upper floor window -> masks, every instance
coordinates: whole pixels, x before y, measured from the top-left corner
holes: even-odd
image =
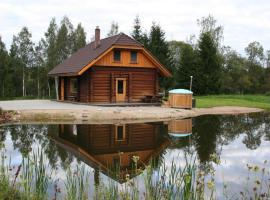
[[[114,56],[113,54],[114,58],[114,61],[119,62],[121,61],[121,51],[119,50],[114,50]]]
[[[131,62],[133,63],[137,63],[137,52],[135,51],[131,51]]]
[[[77,93],[78,89],[78,82],[77,78],[71,78],[70,81],[70,92],[73,93]]]

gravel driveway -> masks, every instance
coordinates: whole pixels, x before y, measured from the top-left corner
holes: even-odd
[[[89,109],[90,106],[86,105],[74,104],[70,103],[66,103],[48,100],[13,100],[9,101],[0,101],[0,107],[4,110],[18,110],[16,111],[23,110],[42,110],[61,109]]]

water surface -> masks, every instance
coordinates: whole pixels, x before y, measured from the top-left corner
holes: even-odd
[[[11,165],[16,167],[21,163],[22,157],[41,149],[47,157],[48,169],[54,169],[53,179],[64,189],[63,183],[66,177],[66,172],[69,167],[74,168],[78,165],[86,164],[87,168],[91,173],[89,179],[92,184],[98,184],[100,180],[111,180],[121,185],[125,183],[127,173],[132,178],[137,179],[139,183],[143,183],[143,171],[146,165],[153,161],[157,167],[163,164],[169,168],[174,161],[179,167],[184,165],[185,156],[196,157],[199,169],[215,169],[216,194],[219,199],[223,198],[224,183],[227,187],[228,193],[232,196],[240,193],[247,182],[246,178],[249,174],[247,164],[257,165],[263,167],[266,160],[270,163],[270,115],[266,113],[258,113],[256,114],[213,116],[202,116],[190,119],[184,119],[165,122],[160,122],[125,124],[82,124],[36,125],[12,125],[0,127],[0,141],[4,143],[7,151],[7,156],[11,158]],[[134,156],[139,157],[138,167],[142,170],[134,171]],[[113,176],[110,172],[120,166],[119,176]],[[213,154],[221,161],[218,165],[212,161]],[[55,182],[51,182],[50,189],[52,194]],[[94,190],[91,185],[88,193],[93,194]]]

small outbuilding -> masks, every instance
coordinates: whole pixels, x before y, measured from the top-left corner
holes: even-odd
[[[63,101],[75,101],[89,103],[120,103],[118,102],[131,103],[144,102],[145,99],[156,99],[159,92],[159,77],[169,77],[173,75],[140,43],[123,33],[109,37],[104,39],[100,39],[100,30],[97,26],[95,30],[95,40],[89,44],[82,48],[51,70],[48,75],[55,78],[56,91],[58,100]]]
[[[183,89],[174,89],[169,91],[169,103],[170,107],[178,108],[182,108],[191,109],[192,107],[192,100],[193,92],[189,90]]]

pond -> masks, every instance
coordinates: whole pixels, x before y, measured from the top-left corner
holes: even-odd
[[[185,184],[191,182],[195,186],[188,189],[193,193],[200,188],[199,181],[203,181],[200,192],[205,198],[222,199],[237,199],[244,196],[253,198],[257,194],[267,198],[270,183],[268,171],[270,164],[270,113],[257,113],[255,114],[233,115],[216,115],[202,116],[190,119],[183,119],[161,122],[118,124],[69,124],[37,125],[25,124],[8,125],[0,127],[0,136],[2,160],[4,159],[9,167],[10,178],[13,182],[16,175],[25,173],[20,167],[25,156],[36,165],[44,164],[46,173],[49,177],[47,190],[48,198],[54,198],[61,199],[65,197],[68,189],[72,190],[72,178],[83,171],[82,179],[87,181],[84,191],[90,198],[94,197],[98,199],[102,192],[116,191],[134,192],[129,187],[136,187],[138,199],[145,198],[149,192],[149,183],[153,184],[164,179],[162,187],[167,189],[171,182],[176,183],[179,178],[183,181],[171,191],[176,191]],[[185,181],[189,166],[194,170],[190,173],[191,181]],[[185,191],[181,190],[173,198],[183,196]],[[179,169],[177,177],[173,177],[174,169]],[[96,191],[99,185],[103,190]],[[42,156],[42,161],[35,157]],[[17,179],[23,179],[21,175]]]

